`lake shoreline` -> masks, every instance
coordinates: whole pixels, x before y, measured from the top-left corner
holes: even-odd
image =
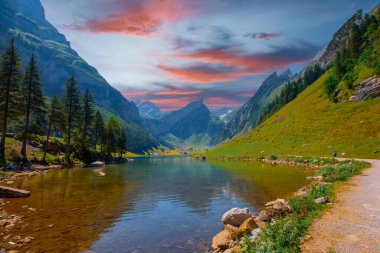
[[[330,202],[335,196],[335,191],[334,186],[336,181],[344,181],[353,176],[360,174],[361,169],[366,167],[365,163],[349,160],[338,161],[334,159],[319,158],[318,161],[311,164],[314,168],[319,168],[317,176],[309,177],[310,183],[296,191],[291,198],[287,201],[279,199],[267,203],[258,217],[253,215],[239,226],[233,228],[225,226],[222,231],[213,238],[213,253],[225,252],[232,253],[242,252],[246,253],[251,252],[260,252],[260,246],[275,244],[274,240],[282,240],[277,238],[271,238],[271,236],[288,238],[287,232],[281,230],[277,232],[278,226],[275,224],[285,222],[281,227],[292,222],[294,227],[301,226],[304,220],[308,220],[308,226],[303,228],[303,231],[298,231],[297,236],[290,239],[290,243],[294,250],[299,248],[302,244],[310,240],[311,236],[307,234],[309,225],[314,223],[315,218],[320,216],[325,210],[329,208]],[[297,165],[301,164],[303,167],[309,165],[309,160],[305,159],[303,163],[288,159],[277,159],[277,157],[257,159],[262,162],[274,165],[279,164]],[[328,175],[323,174],[323,171],[330,166],[330,168],[336,167],[338,171],[340,166],[345,166],[345,162],[349,166],[356,166],[359,168],[340,178],[339,172],[332,172]],[[276,203],[280,203],[279,208],[272,208]],[[304,218],[299,218],[299,212],[301,211]],[[242,231],[235,240],[237,231]],[[277,246],[286,248],[287,247],[281,244]],[[250,222],[252,223],[248,228],[246,224]],[[325,165],[330,162],[336,163],[329,165]],[[270,222],[276,219],[276,223]],[[285,239],[289,244],[289,239]],[[304,213],[307,209],[311,210]],[[277,248],[271,250],[279,250]]]

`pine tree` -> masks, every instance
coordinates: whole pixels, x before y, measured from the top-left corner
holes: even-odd
[[[112,160],[112,153],[117,151],[118,145],[118,135],[120,132],[121,127],[116,117],[114,116],[110,116],[112,117],[109,117],[105,125],[106,149],[107,158]]]
[[[46,139],[44,145],[44,151],[43,156],[41,161],[46,164],[46,157],[49,140],[53,129],[58,130],[63,130],[65,125],[65,116],[62,110],[62,104],[59,100],[57,96],[54,96],[51,101],[49,106],[48,113],[47,118],[48,116],[48,127],[46,135]]]
[[[94,118],[94,109],[95,105],[91,92],[87,89],[84,94],[83,99],[83,112],[82,133],[82,141],[81,143],[82,155],[85,155],[89,146],[91,145],[91,141],[88,136],[92,133],[93,127],[92,129]]]
[[[13,118],[19,116],[20,112],[18,109],[19,108],[17,104],[19,100],[20,92],[19,79],[20,81],[20,58],[16,49],[15,44],[13,38],[8,44],[5,50],[2,54],[0,61],[0,97],[1,95],[0,104],[0,111],[2,112],[1,119],[1,124],[2,134],[0,142],[0,165],[4,165],[6,163],[5,152],[5,144],[8,124],[8,120]]]
[[[65,104],[65,114],[66,140],[66,154],[65,161],[68,166],[72,165],[70,157],[71,155],[71,140],[72,134],[74,129],[80,127],[80,115],[77,113],[81,111],[81,104],[79,91],[74,77],[68,78],[64,100]]]
[[[101,152],[102,150],[102,137],[104,133],[104,121],[100,112],[97,110],[95,114],[94,121],[94,143],[95,151],[98,144],[100,144],[101,148]]]
[[[350,52],[353,57],[358,57],[360,53],[361,39],[361,32],[359,26],[355,24],[351,29],[350,32],[348,44]]]
[[[45,102],[40,81],[39,74],[35,57],[33,54],[29,63],[26,68],[26,71],[23,77],[23,85],[22,89],[23,93],[23,107],[24,117],[22,137],[21,155],[23,160],[27,162],[26,145],[28,140],[31,133],[31,122],[33,122],[33,119],[43,119],[46,112],[45,107]],[[40,129],[46,127],[40,121]]]
[[[124,128],[119,129],[121,130],[121,131],[118,138],[118,147],[120,154],[120,159],[125,151],[127,142],[126,131]]]

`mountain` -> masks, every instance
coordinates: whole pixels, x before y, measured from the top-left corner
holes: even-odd
[[[279,75],[275,72],[268,76],[263,82],[257,91],[241,108],[234,112],[227,124],[225,129],[219,138],[223,140],[230,137],[235,135],[240,132],[245,132],[253,128],[257,125],[259,116],[262,111],[268,103],[268,99],[270,101],[274,99],[272,92],[274,91],[287,81],[291,79],[292,75],[291,71],[288,69]]]
[[[164,137],[171,134],[171,140],[174,136],[179,139],[184,143],[190,138],[201,139],[205,136],[209,145],[210,140],[219,135],[224,128],[224,123],[216,116],[212,114],[203,102],[203,98],[191,103],[180,109],[172,112],[164,116],[159,120],[145,119],[145,125],[155,136]],[[202,142],[206,144],[206,141]]]
[[[153,103],[149,101],[144,101],[144,102],[137,104],[138,109],[141,116],[146,118],[157,119],[161,118],[163,114],[159,108]]]
[[[341,157],[375,158],[380,159],[380,113],[380,60],[378,52],[380,51],[380,7],[370,13],[376,16],[365,16],[358,27],[353,26],[340,44],[328,55],[333,55],[334,62],[329,63],[330,67],[325,74],[318,78],[312,85],[308,87],[293,100],[257,127],[244,134],[226,142],[205,154],[209,157],[258,157],[276,155],[316,156],[329,157],[336,150]],[[340,59],[334,59],[337,52],[342,52]],[[332,41],[337,39],[336,34]],[[329,45],[335,44],[330,41]],[[348,22],[352,22],[352,18]]]
[[[341,28],[335,33],[331,41],[318,53],[313,62],[313,63],[317,63],[323,68],[328,67],[333,61],[337,51],[341,48],[342,45],[346,45],[348,42],[348,37],[352,28],[356,25],[360,25],[363,20],[362,14],[362,10],[358,10],[349,20],[345,22]]]
[[[32,54],[36,56],[41,73],[41,78],[45,94],[49,96],[60,94],[64,91],[67,79],[71,76],[76,77],[79,88],[82,92],[88,88],[92,93],[97,104],[98,105],[113,113],[126,121],[141,124],[142,121],[135,104],[124,98],[119,91],[110,86],[107,82],[98,72],[95,68],[91,66],[74,51],[65,37],[51,24],[46,20],[43,6],[39,0],[2,0],[0,3],[0,49],[3,50],[7,42],[10,38],[14,38],[18,49],[21,55],[23,64],[27,64]]]

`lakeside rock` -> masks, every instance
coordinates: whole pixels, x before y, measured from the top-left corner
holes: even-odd
[[[265,210],[261,211],[259,217],[258,215],[257,220],[264,222],[270,221],[274,218],[283,214],[291,210],[287,202],[283,199],[277,199],[277,200],[269,202],[265,205]]]
[[[30,191],[23,190],[15,188],[3,186],[0,186],[0,198],[15,198],[28,197],[31,195]]]
[[[329,198],[327,197],[319,197],[321,198],[314,199],[314,202],[318,204],[324,204],[329,202]]]
[[[105,166],[105,162],[101,161],[97,161],[93,162],[87,165],[86,167],[103,167]]]
[[[231,225],[235,226],[239,226],[247,219],[251,217],[252,217],[252,215],[249,211],[248,208],[232,208],[223,214],[222,219],[222,223],[226,225],[228,224]]]

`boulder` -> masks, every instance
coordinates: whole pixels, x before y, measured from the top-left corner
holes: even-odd
[[[105,166],[105,162],[101,161],[96,161],[91,163],[86,167],[104,167]]]
[[[247,219],[252,216],[249,211],[248,208],[240,209],[242,208],[233,208],[228,211],[222,216],[222,223],[225,224],[229,224],[235,226],[239,226]]]
[[[233,239],[237,239],[242,237],[247,234],[248,234],[253,230],[258,227],[258,226],[255,221],[253,217],[249,217],[251,218],[246,219],[240,226],[237,230],[237,231],[232,233],[232,237]]]
[[[13,198],[28,197],[31,195],[30,191],[23,190],[15,188],[3,186],[0,186],[0,198]]]
[[[276,217],[281,215],[291,210],[289,206],[285,201],[284,199],[277,199],[277,200],[269,202],[265,205],[266,209],[260,212],[260,214],[257,218],[259,221],[266,222],[271,220]]]
[[[373,76],[364,80],[359,84],[355,87],[356,92],[355,95],[351,96],[349,100],[352,101],[364,101],[373,98],[379,97],[380,95],[380,77]]]
[[[241,248],[239,245],[235,245],[235,246],[224,251],[224,253],[236,253],[240,252]]]
[[[214,236],[212,244],[212,248],[216,250],[217,249],[225,250],[226,249],[230,247],[230,246],[233,242],[233,240],[231,236],[231,232],[225,229],[225,230],[222,231],[215,236]]]
[[[293,194],[296,196],[304,195],[308,193],[309,189],[306,185],[305,187],[303,187],[297,190],[298,191]]]
[[[327,197],[319,197],[321,198],[314,199],[314,202],[318,204],[324,204],[329,202],[329,198]]]

